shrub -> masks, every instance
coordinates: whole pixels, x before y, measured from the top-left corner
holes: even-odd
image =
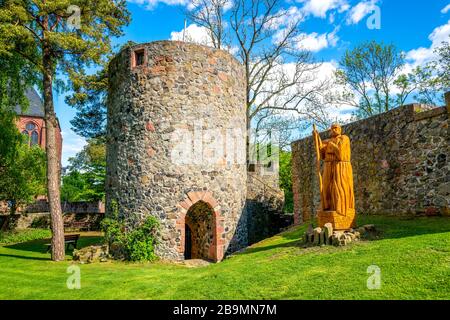
[[[156,243],[156,234],[159,228],[159,222],[155,217],[150,216],[145,219],[142,224],[131,230],[127,230],[125,223],[116,218],[105,218],[101,223],[101,227],[105,234],[105,240],[109,245],[111,253],[116,257],[123,255],[125,259],[132,261],[152,261],[158,259],[154,251]]]
[[[50,228],[50,217],[48,216],[42,216],[34,218],[31,224],[31,228],[47,229]]]
[[[154,250],[156,243],[156,232],[159,226],[158,220],[154,216],[149,216],[144,222],[141,226],[135,229],[126,235],[126,241],[125,248],[131,261],[144,261],[142,260],[152,261],[156,259],[157,257],[154,252]]]

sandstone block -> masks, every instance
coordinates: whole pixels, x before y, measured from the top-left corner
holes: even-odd
[[[332,239],[331,239],[333,232],[333,228],[331,223],[326,223],[324,226],[324,244],[332,244]]]
[[[81,263],[85,263],[102,262],[107,261],[109,254],[108,246],[106,245],[93,245],[95,246],[91,246],[83,248],[79,250],[75,249],[73,253],[73,260]]]
[[[318,227],[313,230],[313,237],[314,237],[313,241],[314,245],[318,245],[320,244],[320,240],[322,231],[322,228]]]

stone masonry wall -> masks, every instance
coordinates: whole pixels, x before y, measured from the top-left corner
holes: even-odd
[[[431,108],[423,105],[414,104],[400,107],[391,111],[343,126],[343,134],[349,135],[351,142],[356,206],[357,214],[391,214],[395,215],[438,214],[448,214],[450,205],[450,165],[449,158],[450,138],[448,122],[448,109],[444,107]],[[316,214],[320,201],[315,163],[315,154],[312,136],[292,143],[293,161],[292,173],[293,179],[295,222],[305,221]],[[322,139],[328,138],[328,132],[321,133]]]
[[[62,201],[61,204],[62,212],[65,213],[86,214],[99,213],[105,213],[105,206],[103,202],[99,201],[92,201],[68,202]],[[49,205],[48,201],[44,200],[38,200],[30,204],[17,208],[17,213],[40,213],[49,212]],[[0,214],[8,214],[10,211],[10,209],[7,202],[1,200],[0,205]]]
[[[64,213],[63,216],[64,227],[66,232],[70,231],[83,229],[84,230],[88,229],[91,231],[100,230],[100,221],[104,218],[104,214],[100,213]],[[50,228],[51,222],[50,212],[34,212],[30,213],[26,213],[16,214],[12,216],[12,220],[9,222],[9,226],[14,229],[41,228]],[[0,213],[0,229],[3,225],[3,224],[10,215]]]
[[[268,170],[261,164],[256,164],[253,171],[249,171],[247,177],[247,199],[246,206],[248,214],[248,239],[250,245],[261,240],[279,233],[282,229],[287,227],[292,223],[292,219],[283,213],[284,201],[284,193],[279,186],[279,165],[278,161],[274,161],[273,170]]]
[[[156,253],[164,259],[184,260],[185,230],[185,215],[193,205],[200,201],[208,204],[213,213],[213,236],[208,247],[210,260],[220,261],[225,253],[235,251],[247,245],[246,215],[244,206],[246,194],[245,139],[246,122],[244,74],[243,67],[227,52],[197,45],[173,41],[159,41],[131,47],[123,50],[111,62],[109,71],[110,79],[108,108],[107,175],[106,190],[107,214],[111,214],[113,202],[117,202],[120,216],[132,227],[149,215],[157,217],[162,224]],[[219,156],[213,162],[205,164],[204,160],[213,158],[214,150],[208,149],[214,141],[230,147],[225,154]],[[214,129],[216,134],[206,136],[195,132],[199,130]],[[178,150],[179,138],[190,146],[187,150]],[[242,162],[230,160],[240,152],[245,156]],[[226,133],[231,135],[231,140],[219,141]],[[238,129],[239,134],[230,133],[227,129]],[[190,151],[197,152],[192,158]],[[176,133],[185,132],[180,137]],[[228,144],[235,143],[235,148]]]

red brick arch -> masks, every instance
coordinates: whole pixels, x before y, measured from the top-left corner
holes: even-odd
[[[45,137],[43,137],[43,133],[44,121],[42,118],[35,118],[26,116],[22,116],[18,119],[17,126],[18,128],[21,133],[25,130],[27,124],[30,123],[34,124],[36,128],[35,131],[37,132],[38,136],[38,144],[43,148],[45,148]]]
[[[44,149],[46,148],[46,131],[45,122],[44,118],[36,116],[30,116],[20,115],[18,121],[17,119],[16,125],[20,132],[24,130],[27,123],[31,122],[36,125],[38,134],[39,145]],[[57,148],[57,150],[60,163],[61,161],[62,145],[62,141],[61,130],[59,126],[59,121],[58,125],[55,129]]]
[[[207,191],[193,191],[187,193],[187,197],[178,204],[179,212],[175,227],[180,235],[180,240],[178,247],[178,252],[184,255],[185,247],[185,218],[189,209],[198,202],[202,201],[208,204],[211,208],[213,212],[213,237],[209,252],[208,258],[213,261],[217,262],[222,260],[224,255],[224,247],[225,241],[222,236],[224,233],[224,218],[221,216],[219,204],[213,196],[211,192]]]

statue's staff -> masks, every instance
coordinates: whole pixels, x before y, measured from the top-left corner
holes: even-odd
[[[320,170],[320,152],[321,142],[319,134],[316,128],[315,124],[313,124],[313,135],[316,153],[316,168],[319,180],[319,184],[320,194],[322,194],[322,178]]]

